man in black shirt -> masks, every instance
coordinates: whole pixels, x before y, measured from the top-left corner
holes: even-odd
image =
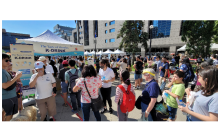
[[[63,95],[64,103],[65,104],[61,105],[67,107],[68,106],[67,103],[67,96],[68,86],[65,82],[65,72],[71,68],[68,68],[68,61],[66,60],[65,59],[62,63],[64,68],[60,69],[59,79],[61,79],[61,86]]]
[[[131,62],[130,55],[127,55],[127,67],[130,73],[131,67]]]
[[[179,63],[180,57],[178,53],[175,57],[176,65],[178,64],[179,66]]]
[[[140,80],[142,77],[143,66],[143,62],[141,62],[140,56],[137,56],[136,61],[136,62],[133,67],[135,68],[135,73],[134,77],[135,81],[135,89],[139,89],[140,87],[140,82],[141,84]]]

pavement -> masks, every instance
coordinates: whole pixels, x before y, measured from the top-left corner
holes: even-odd
[[[58,91],[58,93],[56,97],[56,105],[57,113],[54,117],[56,121],[81,121],[81,120],[83,117],[82,111],[78,112],[77,114],[73,114],[71,111],[71,107],[70,106],[66,107],[64,107],[61,105],[65,102],[64,101],[61,95],[61,91]],[[116,86],[120,84],[121,83],[119,80],[115,80],[112,85],[111,100],[112,98],[112,107],[114,111],[112,115],[108,112],[101,114],[101,120],[104,121],[118,121],[117,110],[117,104],[114,102],[115,98]],[[128,114],[128,121],[139,121],[137,120],[141,118],[141,110],[139,110],[136,108]],[[181,110],[179,108],[177,111],[177,117],[176,121],[186,121],[186,116],[182,114]],[[138,90],[135,90],[136,98],[137,99],[140,94],[141,96],[143,90],[146,83],[144,79],[143,80],[142,85],[143,87]],[[90,109],[90,121],[95,121],[95,118],[93,113]],[[131,73],[130,78],[132,84],[134,84],[134,75],[135,74]],[[37,116],[37,121],[40,121],[40,115],[39,110]],[[66,99],[68,100],[69,104],[71,104],[70,99],[71,98]],[[159,95],[158,100],[159,102],[161,99]],[[108,110],[108,106],[107,104],[107,108]]]

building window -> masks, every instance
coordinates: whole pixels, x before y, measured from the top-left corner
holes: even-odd
[[[83,22],[84,30],[84,46],[89,46],[89,31],[88,20],[84,20]]]
[[[107,23],[105,23],[105,28],[107,25]]]
[[[160,38],[169,37],[170,35],[171,24],[171,20],[152,20],[154,21],[150,21],[150,25],[148,26],[153,25],[152,34],[152,38]],[[150,30],[149,33],[150,35]]]
[[[93,21],[94,26],[92,27],[94,27],[93,32],[94,30],[94,37],[95,39],[95,34],[96,32],[96,37],[98,37],[98,21],[96,20]]]
[[[105,30],[105,34],[107,34],[107,30]]]
[[[109,42],[115,42],[115,38],[111,38],[113,39],[109,39]]]
[[[82,25],[80,28],[82,29]]]
[[[180,28],[180,32],[179,36],[181,36],[183,34],[183,30],[184,26],[183,25],[185,21],[186,20],[182,20]]]
[[[105,43],[107,43],[107,39],[106,38]]]
[[[115,20],[110,22],[109,21],[109,25],[111,25],[115,24]]]
[[[74,36],[74,43],[77,43],[77,33],[75,31]]]
[[[115,28],[111,29],[109,31],[110,33],[115,32]]]

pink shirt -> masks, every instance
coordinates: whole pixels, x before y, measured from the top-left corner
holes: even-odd
[[[93,99],[99,98],[97,97],[99,96],[98,91],[99,88],[102,84],[101,79],[98,75],[97,77],[90,77],[85,78],[86,85],[90,94]],[[82,91],[81,92],[81,102],[84,103],[91,103],[91,100],[88,94],[84,84],[84,78],[80,78],[76,84],[77,87],[78,85],[79,89],[80,87]]]
[[[119,102],[120,99],[120,105],[122,103],[123,97],[123,92],[118,86],[116,89],[115,102],[116,103],[118,104]],[[134,88],[131,83],[131,87],[130,91],[135,95]],[[126,91],[128,87],[128,85],[124,84],[121,84],[124,88]]]

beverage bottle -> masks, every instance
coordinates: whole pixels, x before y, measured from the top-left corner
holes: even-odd
[[[180,100],[178,105],[185,107],[186,107],[186,104],[181,100]],[[182,112],[184,113],[182,114],[187,116],[188,114],[184,112]]]

